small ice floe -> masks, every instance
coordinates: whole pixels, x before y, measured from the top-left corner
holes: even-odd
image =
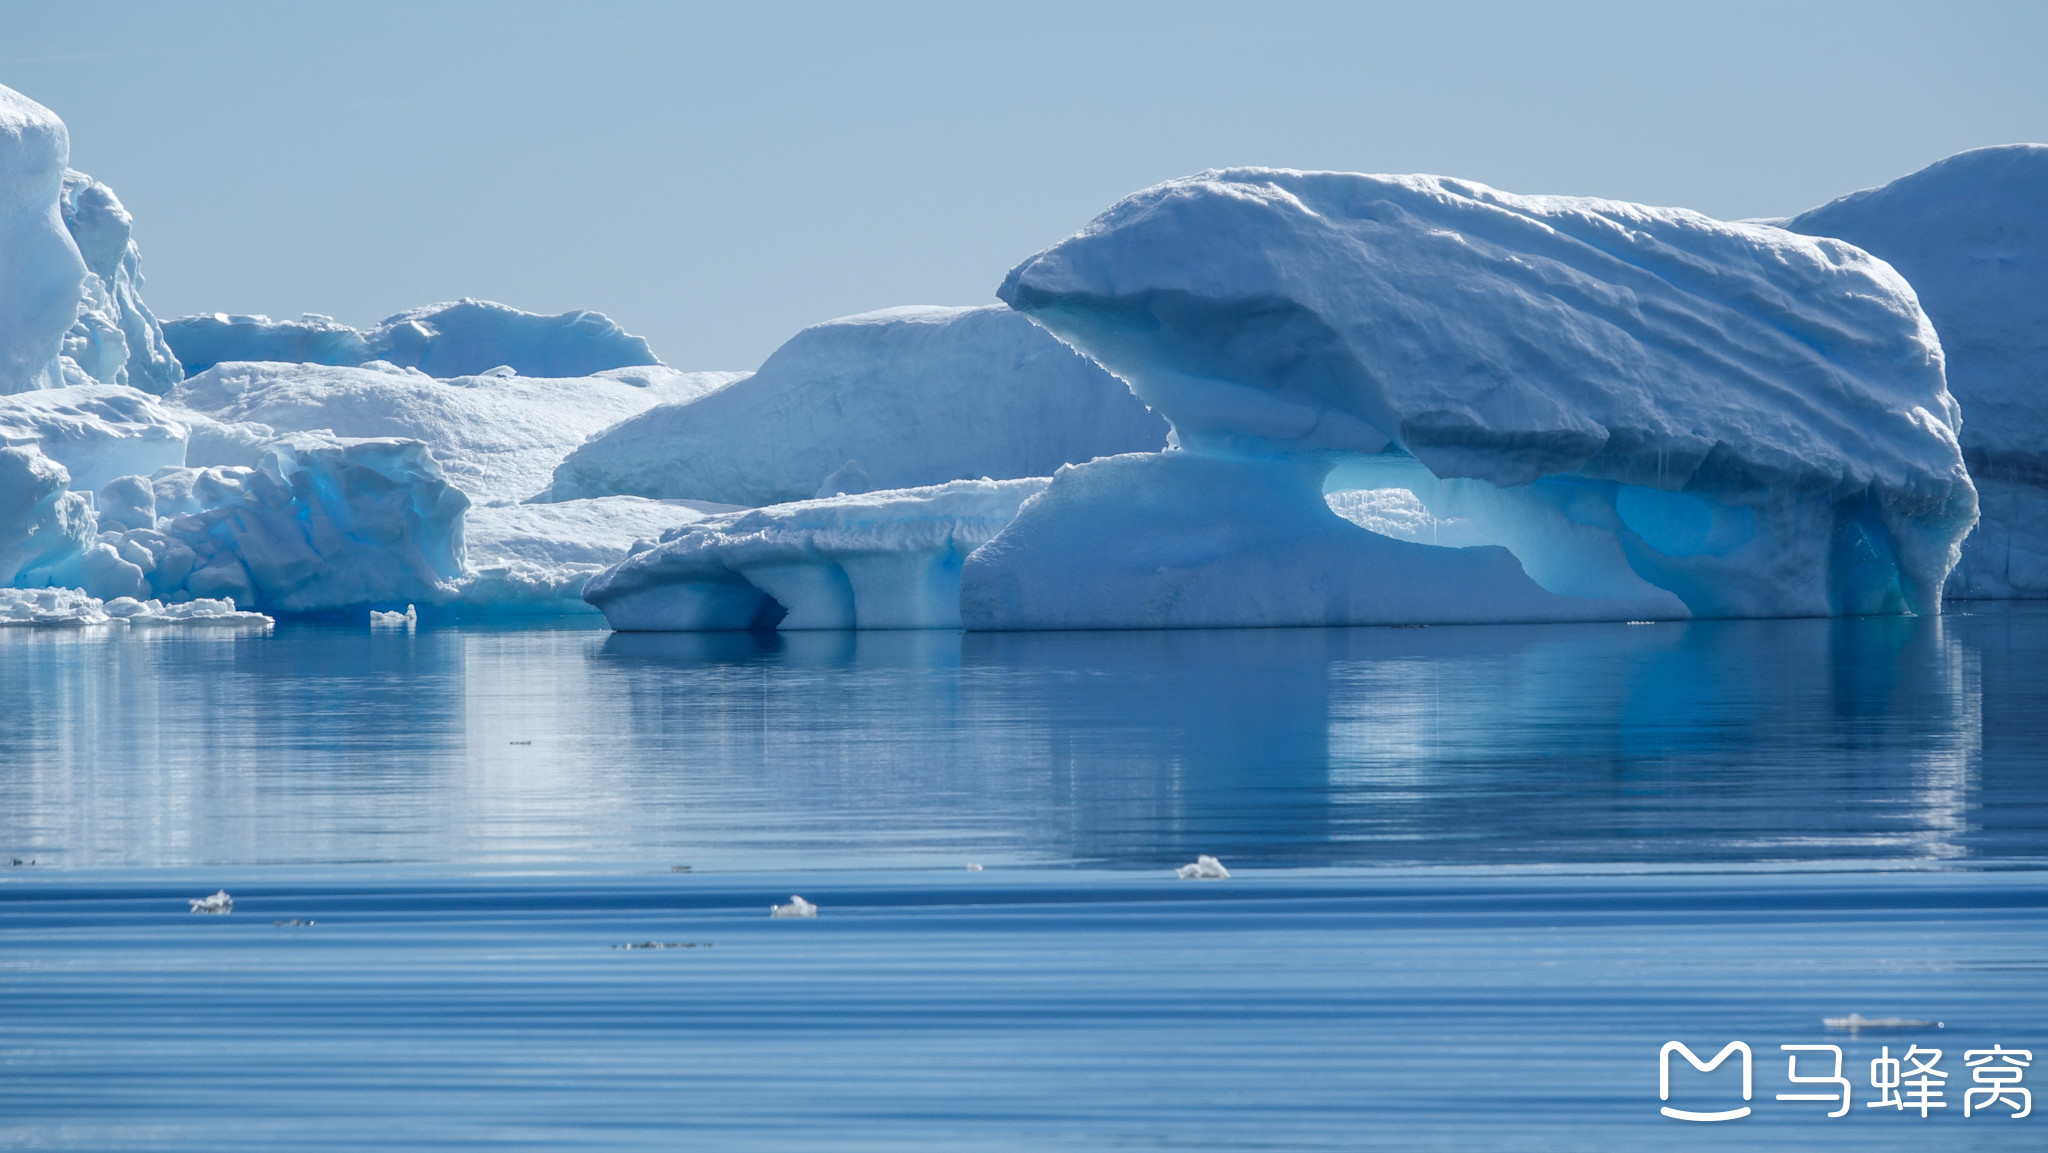
[[[789,904],[771,905],[771,918],[814,918],[817,914],[817,906],[798,895],[792,895]]]
[[[1866,1018],[1853,1013],[1845,1017],[1823,1017],[1823,1024],[1827,1029],[1856,1031],[1867,1030],[1935,1029],[1945,1028],[1944,1022],[1898,1017]]]
[[[695,949],[699,945],[694,942],[670,942],[648,941],[640,943],[629,943],[611,946],[614,949],[637,950]],[[710,947],[710,943],[706,942],[704,947]]]
[[[1627,626],[1634,626],[1651,625],[1657,622],[1647,620],[1632,620],[1624,622]]]
[[[1178,868],[1175,872],[1180,879],[1212,880],[1217,879],[1229,879],[1231,875],[1216,857],[1200,854],[1195,862]]]
[[[230,914],[233,909],[233,899],[225,890],[221,890],[210,896],[199,899],[188,899],[193,914]]]
[[[315,920],[293,918],[284,920],[273,920],[273,927],[308,927],[316,924]]]
[[[692,872],[692,866],[684,864],[670,866],[670,872],[673,874],[684,874]]]
[[[416,605],[408,604],[405,612],[370,610],[370,623],[373,628],[403,628],[410,629],[416,626],[417,620]]]
[[[968,871],[983,871],[983,866],[978,863],[969,863],[964,867]]]
[[[167,604],[157,599],[139,600],[129,597],[119,597],[104,603],[104,612],[111,618],[123,620],[135,628],[178,626],[209,627],[244,629],[268,629],[275,625],[275,619],[261,612],[238,610],[232,598],[198,598],[180,603]]]

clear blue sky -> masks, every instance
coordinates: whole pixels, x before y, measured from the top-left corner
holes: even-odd
[[[359,324],[411,305],[470,294],[544,312],[590,306],[614,316],[679,368],[748,368],[805,323],[892,304],[988,302],[1006,270],[1135,188],[1207,167],[1244,164],[1461,175],[1520,192],[1587,194],[1693,207],[1723,217],[1788,214],[1973,146],[2048,139],[2048,4],[1367,4],[1047,3],[929,4],[347,3],[72,4],[0,0],[0,80],[56,110],[72,128],[73,164],[112,184],[137,217],[151,304],[159,313],[317,311]]]

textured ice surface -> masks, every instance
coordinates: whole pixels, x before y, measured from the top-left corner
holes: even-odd
[[[1955,438],[1958,410],[1945,388],[1935,332],[1902,278],[1881,262],[1839,242],[1614,201],[1516,196],[1459,180],[1243,169],[1200,174],[1140,192],[1011,273],[999,295],[1116,372],[1173,423],[1179,445],[1198,453],[1247,457],[1211,480],[1238,485],[1276,476],[1251,458],[1278,457],[1358,469],[1352,488],[1405,487],[1375,473],[1416,463],[1430,479],[1487,486],[1420,490],[1439,520],[1469,518],[1486,542],[1511,548],[1554,602],[1425,585],[1449,574],[1388,556],[1380,571],[1411,600],[1400,611],[1499,613],[1511,602],[1543,619],[1602,613],[1632,601],[1662,602],[1660,614],[1729,616],[1931,611],[1977,507]],[[1349,599],[1313,582],[1333,573],[1327,530],[1295,547],[1246,525],[1242,539],[1277,551],[1227,559],[1195,583],[1160,582],[1157,600],[1119,601],[1156,549],[1168,534],[1149,533],[1084,470],[1069,470],[1003,541],[1008,585],[985,587],[988,628],[1062,619],[1268,624],[1281,607],[1361,605],[1382,614],[1396,601]],[[1279,520],[1308,516],[1291,479],[1270,494],[1178,488],[1237,517],[1258,518],[1268,498]],[[1054,527],[1045,517],[1056,504],[1078,519]],[[1062,586],[1089,602],[1060,612]],[[1231,581],[1275,580],[1300,595]]]
[[[60,204],[68,154],[68,132],[57,115],[15,91],[0,85],[0,394],[60,386],[65,380],[59,361],[65,336],[76,320],[86,266],[62,219]]]
[[[94,491],[121,475],[147,475],[160,467],[185,465],[189,427],[155,398],[139,390],[121,385],[90,384],[0,397],[0,444],[38,447],[43,454],[65,466],[73,490]]]
[[[1967,597],[2048,597],[2048,145],[2022,144],[1965,151],[1879,188],[1857,192],[1802,214],[1785,225],[1796,232],[1842,238],[1887,261],[1910,282],[1941,338],[1949,388],[1962,406],[1961,448],[1980,497],[1982,517],[1948,583],[1949,595]]]
[[[256,423],[281,432],[327,430],[344,437],[401,437],[425,441],[451,482],[480,503],[523,500],[548,487],[556,465],[589,435],[660,402],[693,397],[725,385],[743,373],[682,373],[659,366],[629,368],[581,377],[472,376],[438,380],[417,371],[262,362],[228,362],[191,376],[170,395],[172,402],[228,424]]]
[[[233,909],[233,899],[224,889],[208,897],[188,900],[192,914],[230,914]]]
[[[1046,486],[1043,477],[997,481],[981,480],[790,503],[712,517],[664,534],[660,543],[591,578],[583,594],[618,630],[729,630],[777,624],[783,629],[956,628],[961,624],[960,572],[964,560],[1011,521],[1020,504]]]
[[[78,171],[65,172],[60,203],[63,220],[87,267],[77,319],[63,340],[66,379],[73,384],[86,380],[131,385],[153,394],[165,393],[183,377],[183,370],[167,344],[160,324],[141,299],[140,250],[132,238],[133,220],[111,188]]]
[[[902,307],[853,316],[807,328],[781,346],[751,378],[686,403],[663,405],[613,428],[572,453],[555,475],[555,499],[617,494],[696,499],[755,506],[871,490],[915,487],[978,477],[1009,478],[1048,475],[1062,464],[1164,445],[1167,428],[1121,382],[1016,313],[1004,308]]]
[[[108,625],[143,628],[181,626],[245,629],[267,629],[275,622],[264,614],[237,610],[231,600],[199,600],[168,606],[157,600],[140,601],[125,597],[104,602],[77,588],[48,587],[31,589],[0,588],[0,626],[17,627],[25,626],[66,628]]]
[[[64,468],[31,447],[0,447],[0,585],[46,585],[49,571],[74,560],[94,541],[95,529],[93,513],[85,496],[70,492]]]

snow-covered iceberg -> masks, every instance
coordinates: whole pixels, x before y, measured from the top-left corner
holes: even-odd
[[[1887,261],[1909,281],[1940,336],[1949,387],[1962,406],[1961,448],[1979,495],[1982,517],[1948,583],[1949,596],[1994,598],[2048,596],[2048,145],[2022,144],[1965,151],[1882,187],[1854,193],[1792,218],[1785,226],[1800,233],[1841,238]]]
[[[1163,446],[1168,428],[1114,377],[1008,308],[902,307],[853,316],[809,327],[781,346],[751,378],[694,400],[654,408],[609,430],[571,453],[555,474],[553,499],[623,494],[758,506],[845,493],[926,486],[956,479],[1044,476],[1066,463]]]
[[[663,534],[662,540],[590,579],[582,594],[619,630],[831,629],[958,628],[961,624],[960,575],[963,561],[1013,519],[1020,504],[1046,487],[1044,478],[953,481],[942,485],[818,499],[714,516]]]
[[[582,377],[613,369],[662,365],[643,338],[629,334],[602,313],[582,309],[555,315],[535,314],[495,302],[467,299],[404,310],[364,332],[315,313],[296,321],[275,321],[260,315],[205,314],[179,318],[164,325],[164,333],[187,373],[197,373],[229,361],[284,361],[350,367],[377,360],[444,378],[479,375],[503,365],[526,377]]]
[[[77,319],[62,343],[67,383],[96,382],[131,385],[151,394],[165,393],[183,377],[183,371],[165,339],[159,323],[139,295],[143,284],[138,246],[132,238],[133,220],[112,189],[81,172],[65,171],[60,203],[61,216],[87,267]]]
[[[54,113],[13,90],[0,85],[0,395],[61,386],[65,380],[60,362],[65,336],[77,320],[85,263],[64,224],[60,207],[69,152],[67,128]]]
[[[1183,458],[1113,459],[1068,469],[965,569],[962,593],[968,627],[1018,628],[1163,624],[1401,623],[1430,620],[1931,612],[1976,512],[1935,332],[1899,274],[1851,245],[1677,210],[1582,198],[1518,196],[1452,179],[1242,169],[1204,173],[1141,191],[1011,273],[998,295],[1114,371],[1172,423]],[[1461,520],[1478,548],[1454,549],[1377,535],[1338,516],[1323,499],[1327,490],[1408,490],[1440,521]]]
[[[185,465],[189,426],[155,398],[130,386],[89,384],[0,397],[0,445],[37,447],[43,454],[66,467],[70,488],[88,493],[123,475],[148,475],[161,467]]]
[[[616,369],[568,379],[486,374],[443,379],[389,365],[367,368],[269,362],[227,362],[188,377],[168,398],[173,404],[231,426],[256,423],[276,432],[328,431],[342,437],[402,437],[426,442],[448,479],[478,503],[521,501],[549,487],[556,465],[590,435],[661,402],[687,399],[722,387],[745,374],[715,372],[685,373],[658,366]]]

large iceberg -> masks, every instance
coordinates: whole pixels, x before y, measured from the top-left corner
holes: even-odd
[[[555,315],[534,314],[495,302],[469,299],[428,305],[397,313],[366,332],[312,313],[297,321],[275,321],[260,315],[208,314],[178,318],[163,327],[170,345],[189,374],[229,361],[286,361],[349,367],[377,359],[441,378],[478,375],[503,365],[526,377],[581,377],[613,369],[661,365],[644,338],[629,334],[602,313],[582,309]]]
[[[1977,513],[1934,330],[1901,276],[1849,244],[1667,209],[1594,199],[1517,196],[1456,179],[1240,169],[1209,172],[1146,189],[1012,272],[998,295],[1117,373],[1173,424],[1179,453],[1070,467],[965,569],[962,588],[969,627],[1324,624],[1638,616],[1770,616],[1939,610],[1940,588]],[[1331,511],[1328,492],[1399,489],[1484,547],[1463,550],[1376,535]]]
[[[935,486],[815,499],[709,517],[663,534],[661,541],[590,579],[582,594],[619,630],[845,629],[956,628],[961,626],[960,572],[965,559],[1010,523],[1020,504],[1045,489],[1044,478],[957,481]]]
[[[63,385],[64,375],[60,362],[66,334],[77,319],[86,265],[64,224],[60,208],[68,155],[68,132],[57,115],[15,91],[0,85],[0,395]]]
[[[619,496],[551,503],[472,507],[465,516],[464,534],[469,564],[449,607],[454,613],[497,615],[594,612],[594,607],[582,599],[583,586],[592,575],[629,557],[634,546],[720,513],[739,511],[726,506]]]
[[[267,362],[227,362],[189,377],[170,394],[172,403],[229,425],[258,424],[276,432],[329,431],[342,437],[398,437],[425,441],[449,480],[479,503],[518,502],[547,489],[557,464],[590,435],[659,403],[690,398],[722,387],[745,374],[713,372],[685,373],[658,366],[607,370],[591,376],[544,378],[505,374],[435,379],[421,372],[387,364],[365,368]]]
[[[1984,514],[1948,584],[1949,595],[1961,597],[2048,597],[2048,145],[2023,144],[1965,151],[1882,187],[1850,194],[1786,222],[1794,232],[1842,238],[1892,264],[1911,284],[1941,338],[1950,388],[1963,407],[1961,446]]]
[[[750,379],[694,400],[655,408],[615,427],[570,454],[554,476],[553,499],[623,494],[758,506],[847,493],[926,486],[957,479],[1045,476],[1065,463],[1163,446],[1168,428],[1118,380],[1015,312],[1001,308],[902,307],[858,315],[808,327],[780,347]]]

